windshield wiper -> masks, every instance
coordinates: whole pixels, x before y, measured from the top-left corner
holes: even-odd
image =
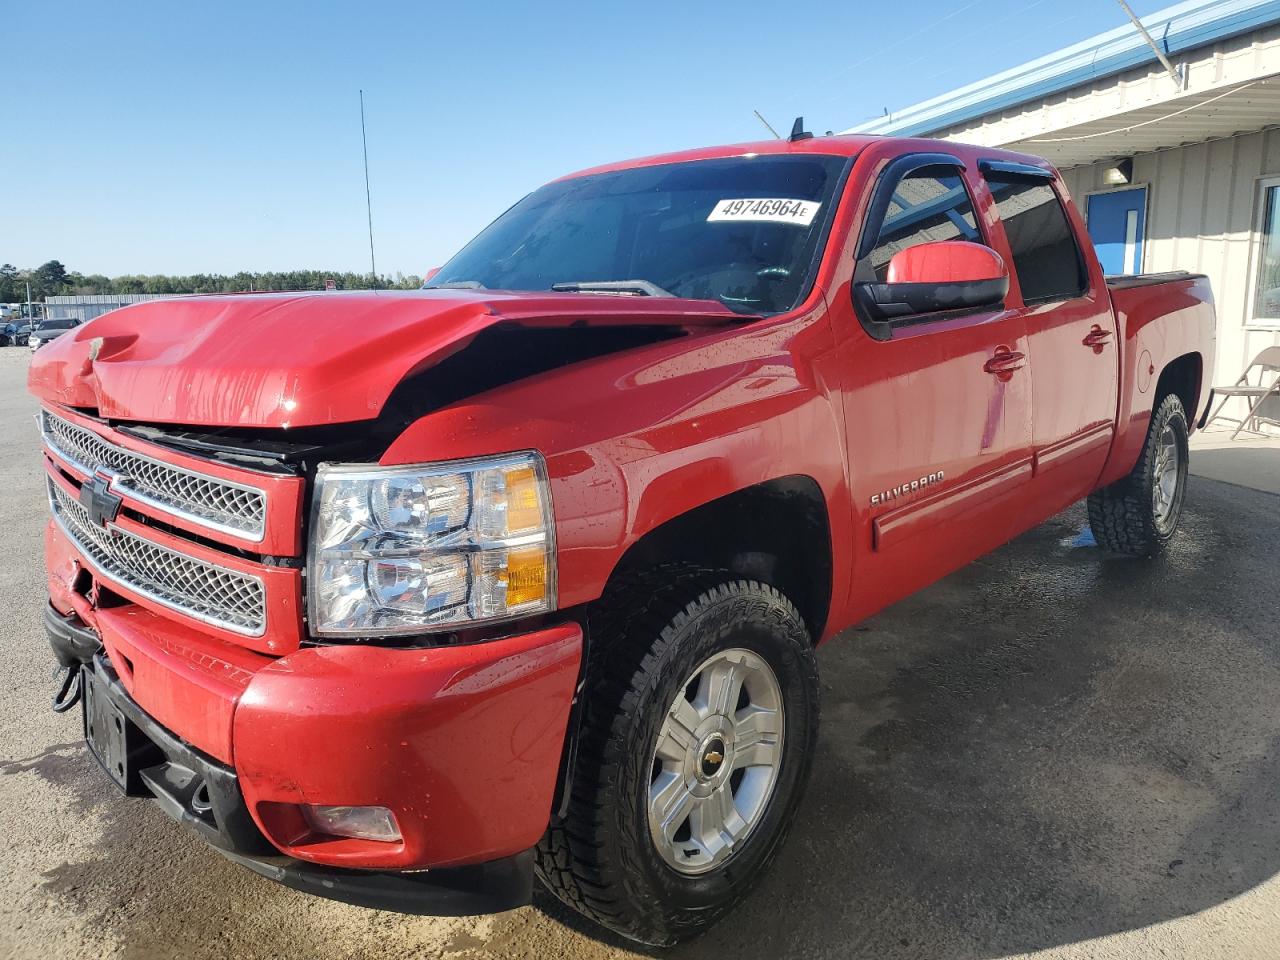
[[[463,280],[461,281],[452,281],[436,284],[424,284],[422,289],[487,289],[484,284],[479,281],[473,280]]]
[[[677,295],[649,281],[640,279],[630,280],[563,282],[553,283],[550,289],[555,292],[616,293],[634,296],[648,296],[673,298]]]

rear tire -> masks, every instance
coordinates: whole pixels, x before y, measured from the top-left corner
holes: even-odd
[[[626,937],[651,945],[670,945],[705,931],[739,901],[772,861],[790,825],[810,769],[818,724],[818,688],[815,656],[805,624],[791,602],[773,587],[720,572],[683,567],[661,567],[624,578],[605,594],[591,619],[591,646],[583,696],[583,717],[566,818],[552,823],[537,851],[537,872],[547,887],[569,906]]]
[[[1187,489],[1188,463],[1188,430],[1186,414],[1179,398],[1171,393],[1160,402],[1153,414],[1141,455],[1128,476],[1091,494],[1088,499],[1088,516],[1094,537],[1101,546],[1118,553],[1135,556],[1153,556],[1163,551],[1176,533]]]

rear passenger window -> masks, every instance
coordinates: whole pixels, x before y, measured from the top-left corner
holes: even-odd
[[[1059,199],[1050,185],[1042,182],[1012,182],[990,181],[989,185],[1005,228],[1024,302],[1030,303],[1074,298],[1082,295],[1088,287],[1083,262],[1075,237]]]
[[[967,189],[959,176],[933,176],[920,174],[906,176],[898,184],[878,233],[876,244],[869,257],[878,282],[886,279],[890,260],[896,253],[922,243],[945,240],[965,240],[982,242]]]

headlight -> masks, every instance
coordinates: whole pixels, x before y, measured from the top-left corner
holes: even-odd
[[[526,453],[507,456],[410,467],[372,468],[366,465],[321,465],[317,473],[307,571],[311,631],[318,636],[388,635],[414,633],[549,611],[555,604],[554,531],[545,465],[538,454]]]

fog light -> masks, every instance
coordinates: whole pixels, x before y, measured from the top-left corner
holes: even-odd
[[[301,805],[302,814],[309,826],[318,833],[333,836],[389,842],[400,841],[402,837],[393,814],[389,809],[379,806]]]

